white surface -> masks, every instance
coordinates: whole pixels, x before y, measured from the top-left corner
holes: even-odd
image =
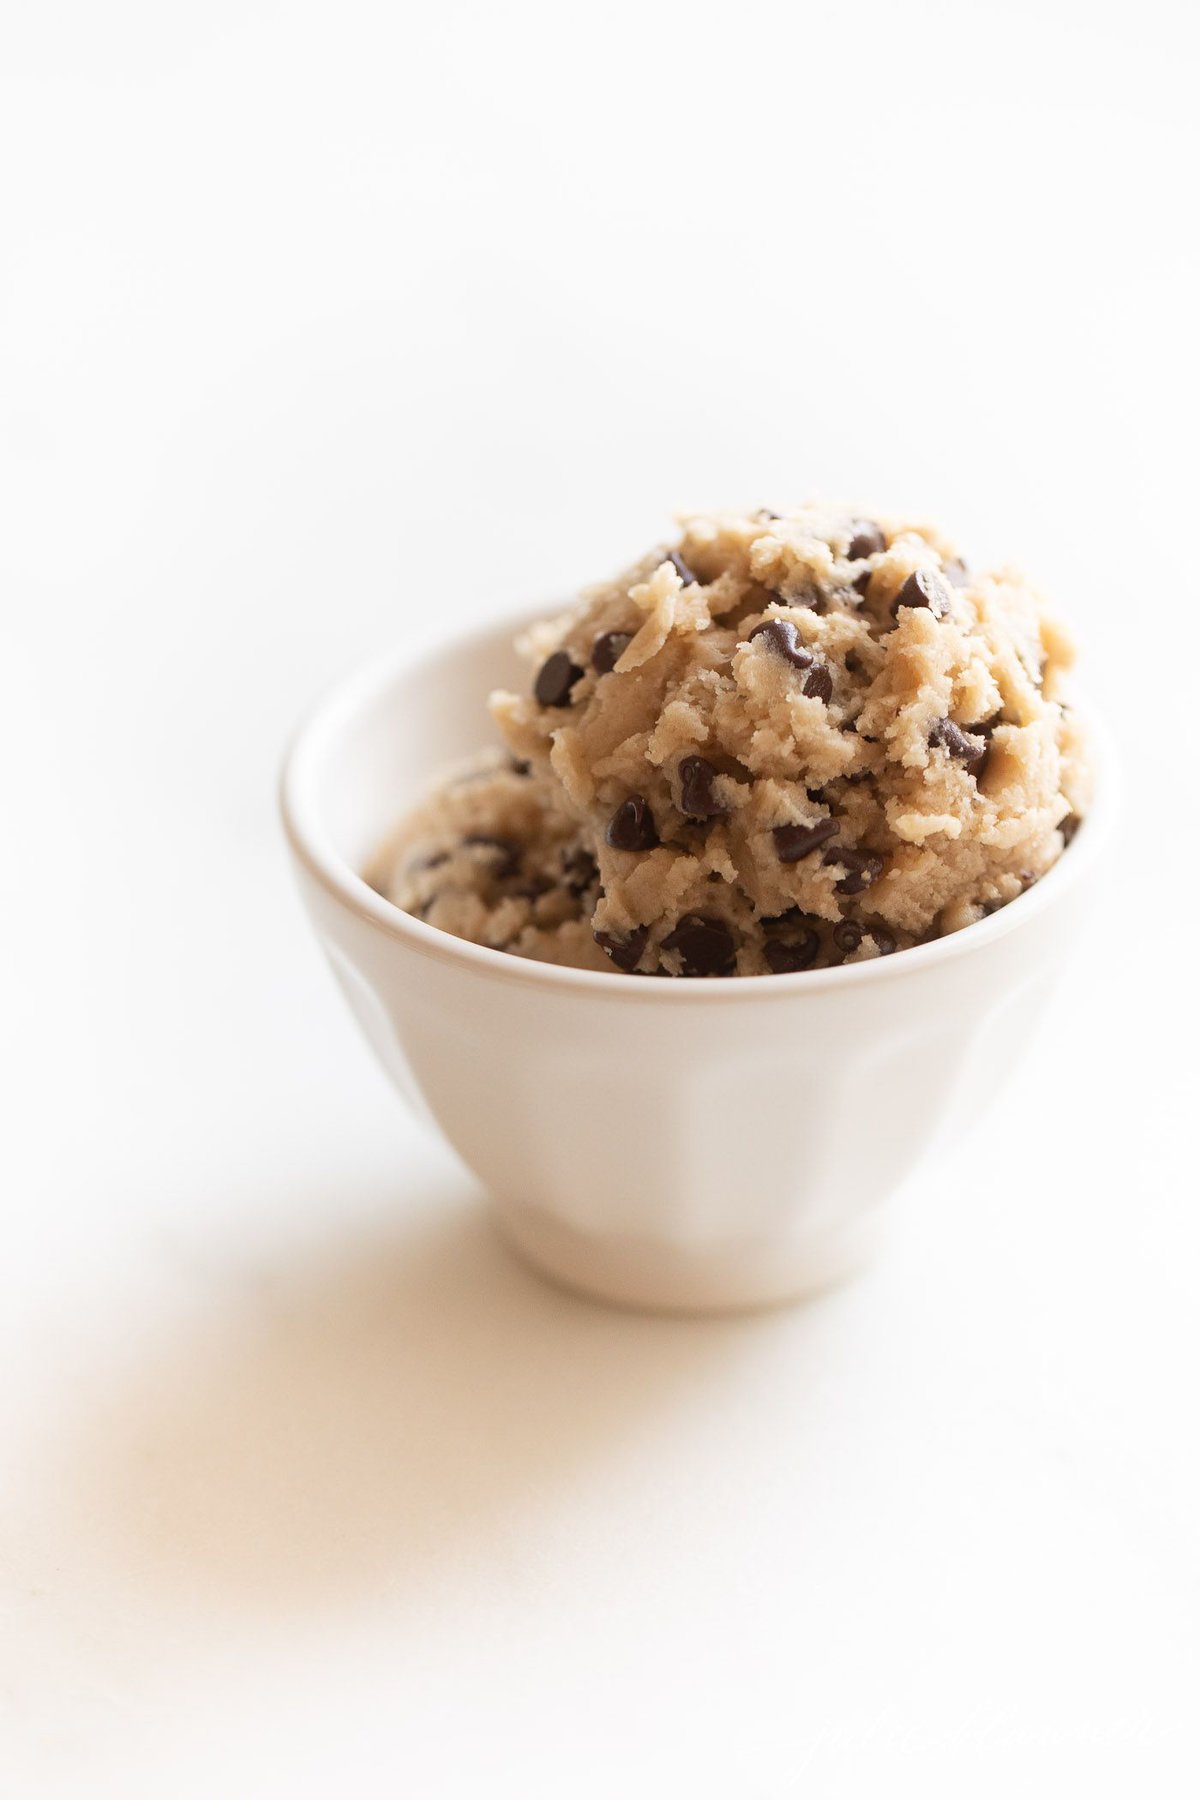
[[[6,1795],[671,1796],[772,1800],[804,1794],[1196,1791],[1198,1226],[1192,1203],[1196,833],[1176,816],[1197,761],[1186,688],[1195,641],[1196,11],[1188,5],[1006,5],[793,6],[9,8],[0,65],[0,355],[4,987],[1,1784]],[[978,557],[1013,555],[1059,594],[1085,637],[1096,698],[1150,710],[1148,743],[1126,736],[1131,860],[1015,1087],[1013,1116],[913,1183],[891,1255],[858,1284],[795,1314],[700,1327],[606,1315],[540,1287],[491,1242],[466,1181],[404,1116],[355,1037],[292,897],[272,810],[281,739],[309,694],[363,655],[603,574],[656,535],[670,506],[814,492],[928,509]]]

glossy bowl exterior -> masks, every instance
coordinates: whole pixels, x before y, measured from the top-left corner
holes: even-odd
[[[437,1126],[490,1193],[503,1231],[539,1267],[563,1283],[624,1305],[686,1311],[763,1306],[806,1294],[849,1272],[870,1248],[882,1204],[931,1144],[969,1117],[1009,1070],[1077,936],[1111,802],[1111,772],[1099,764],[1096,805],[1063,860],[1024,896],[981,923],[937,943],[864,964],[786,976],[675,982],[553,968],[467,944],[399,912],[356,873],[445,765],[475,750],[486,735],[485,697],[493,686],[528,680],[510,648],[514,623],[482,631],[421,660],[391,659],[344,683],[314,710],[296,738],[284,769],[282,808],[301,892],[322,945],[361,1027],[399,1088]]]

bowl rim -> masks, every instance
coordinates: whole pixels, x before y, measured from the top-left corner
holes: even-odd
[[[1057,862],[1026,891],[988,917],[938,940],[864,962],[792,973],[658,982],[630,973],[587,970],[541,962],[460,939],[405,912],[377,892],[333,844],[313,792],[321,762],[342,731],[401,677],[414,677],[483,637],[510,638],[564,607],[561,602],[475,621],[470,628],[442,636],[416,652],[399,646],[360,665],[325,689],[301,716],[285,751],[277,792],[284,830],[294,857],[325,892],[361,922],[413,952],[480,976],[522,986],[660,1006],[790,999],[843,987],[905,979],[936,963],[973,955],[1030,922],[1078,881],[1103,853],[1119,806],[1117,767],[1112,739],[1100,716],[1072,695],[1072,707],[1084,722],[1094,783],[1091,804],[1071,842]]]

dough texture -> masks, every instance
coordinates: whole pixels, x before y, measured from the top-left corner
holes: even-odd
[[[571,966],[673,976],[782,974],[876,957],[967,926],[1014,898],[1055,863],[1088,801],[1086,752],[1062,687],[1072,648],[1026,581],[1011,568],[973,574],[934,528],[809,504],[791,512],[686,516],[675,549],[656,549],[618,579],[587,591],[575,609],[530,631],[521,646],[532,666],[531,692],[493,694],[490,710],[506,747],[453,774],[403,826],[368,875],[400,907],[455,935],[520,955]]]

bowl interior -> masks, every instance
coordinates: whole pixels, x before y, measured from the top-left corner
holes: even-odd
[[[513,650],[514,623],[508,621],[473,632],[418,659],[404,653],[347,684],[319,706],[299,734],[287,774],[289,804],[306,828],[358,872],[445,767],[500,740],[490,726],[486,708],[487,697],[497,686],[524,686],[529,671]]]

